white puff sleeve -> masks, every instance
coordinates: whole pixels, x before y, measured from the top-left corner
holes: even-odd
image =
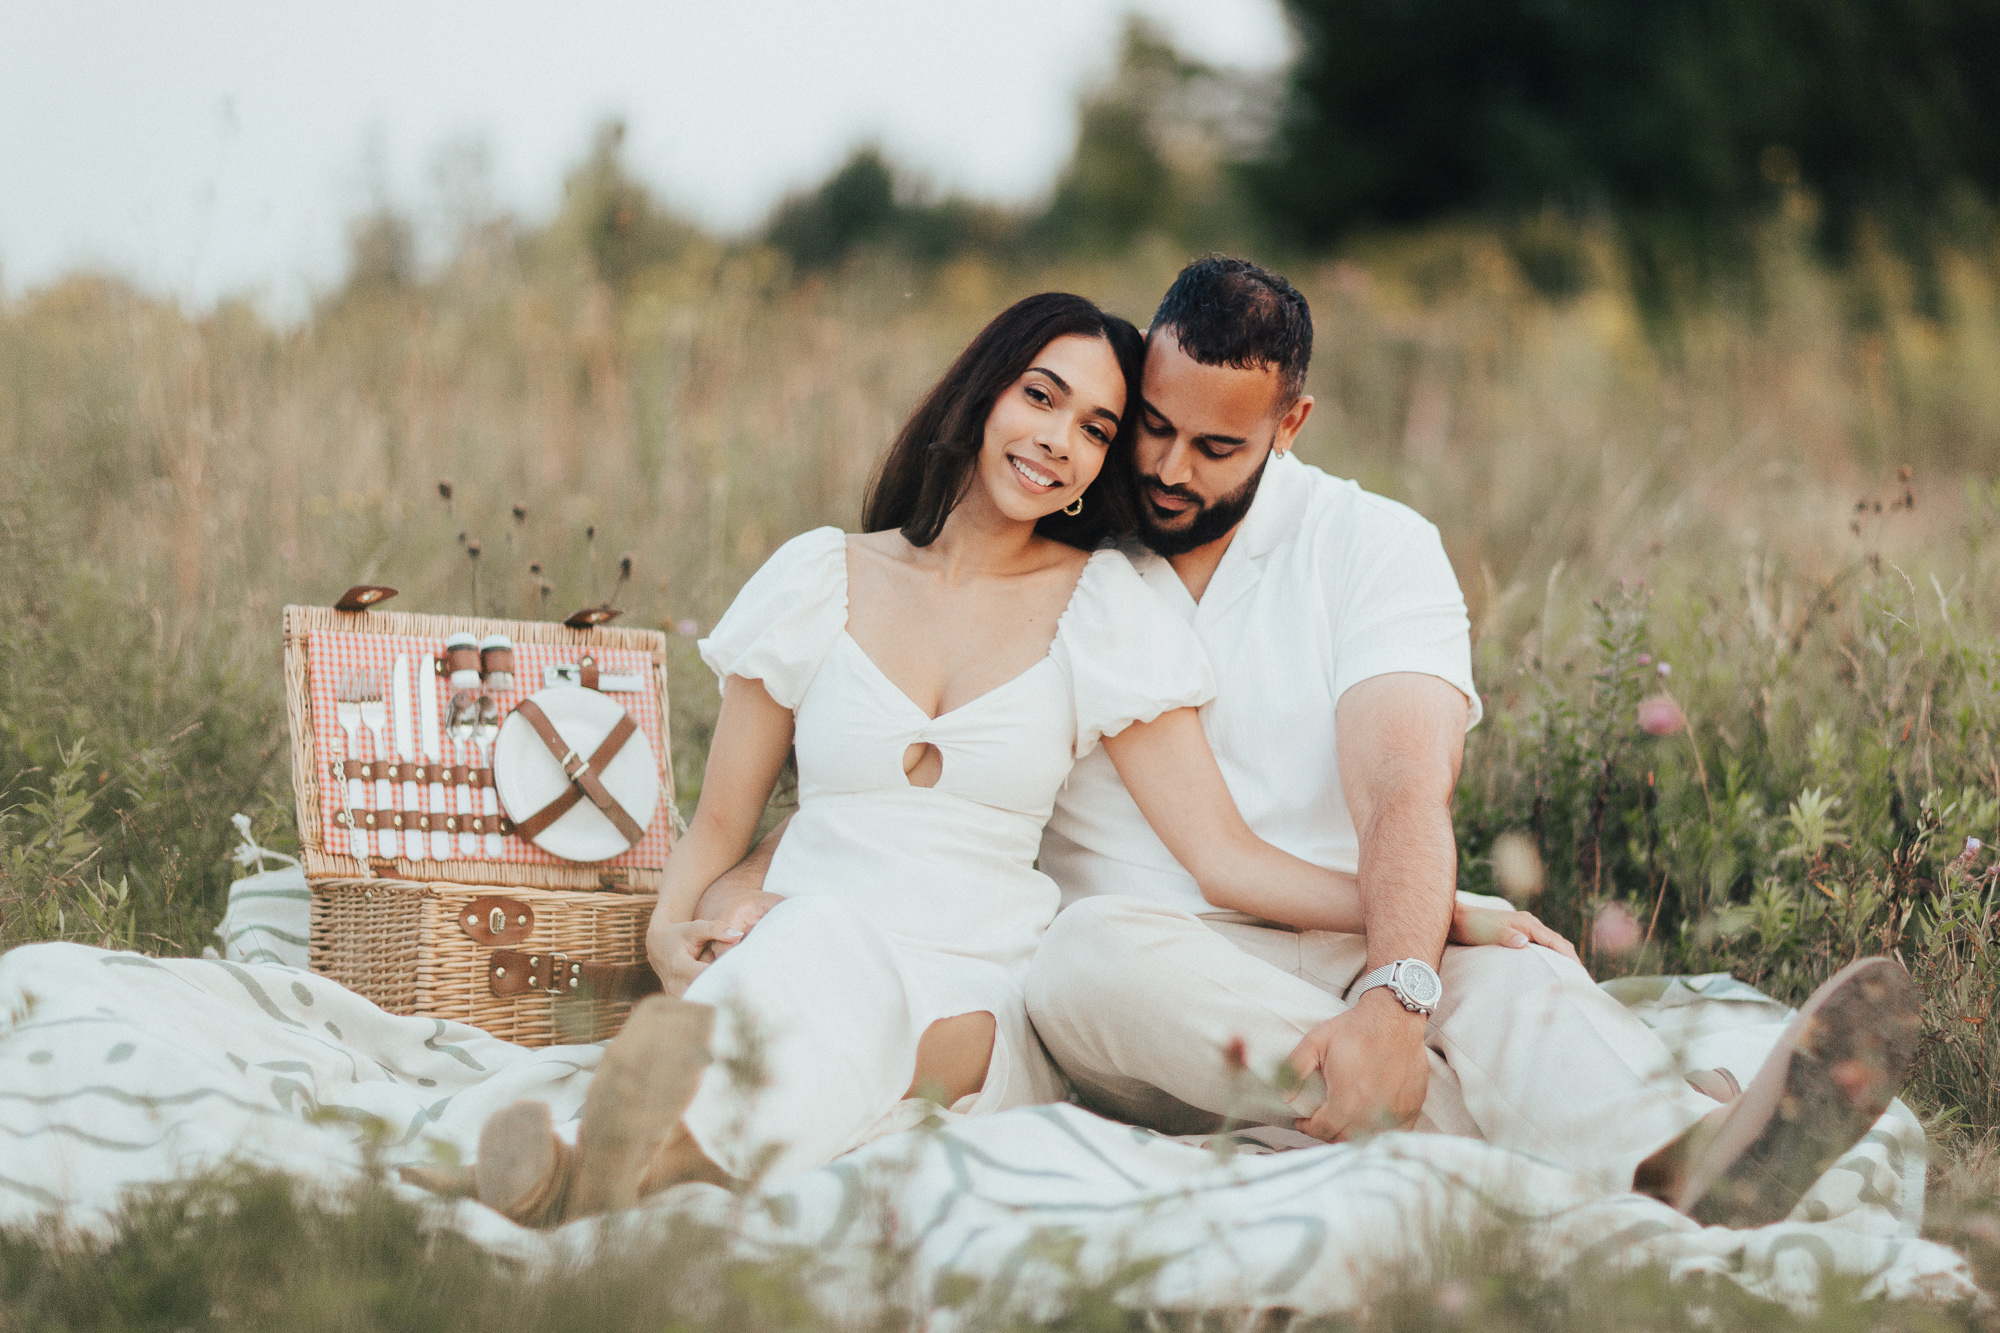
[[[760,680],[774,700],[795,711],[847,619],[846,538],[840,529],[826,526],[803,534],[782,545],[746,583],[710,635],[698,642],[699,655],[721,681],[731,675]]]
[[[1064,614],[1053,650],[1071,679],[1077,722],[1075,758],[1086,757],[1103,737],[1117,735],[1132,723],[1151,721],[1166,711],[1207,703],[1215,694],[1214,676],[1206,654],[1193,629],[1146,585],[1123,553],[1107,550],[1094,553]]]

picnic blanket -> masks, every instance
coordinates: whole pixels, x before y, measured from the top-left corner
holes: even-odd
[[[1602,1196],[1557,1166],[1471,1140],[1408,1133],[1283,1151],[1288,1131],[1235,1135],[1232,1154],[1116,1124],[1069,1105],[1028,1108],[976,1119],[912,1113],[924,1122],[748,1200],[708,1185],[683,1185],[614,1220],[581,1222],[548,1234],[526,1231],[472,1202],[436,1203],[436,1222],[531,1263],[577,1257],[599,1242],[604,1226],[641,1227],[690,1216],[726,1226],[747,1255],[809,1254],[835,1274],[824,1289],[851,1310],[868,1300],[879,1219],[893,1215],[918,1303],[975,1279],[1022,1310],[1051,1315],[1080,1279],[1110,1283],[1125,1303],[1186,1309],[1283,1307],[1315,1315],[1354,1310],[1383,1266],[1418,1261],[1447,1234],[1525,1221],[1550,1272],[1583,1258],[1618,1263],[1664,1262],[1676,1273],[1722,1273],[1762,1296],[1806,1304],[1829,1274],[1852,1275],[1881,1297],[1959,1299],[1975,1292],[1964,1260],[1920,1237],[1925,1154],[1922,1128],[1899,1102],[1783,1223],[1745,1232],[1703,1227],[1640,1195]],[[520,1097],[545,1099],[572,1133],[601,1046],[519,1047],[440,1019],[394,1016],[299,966],[225,958],[168,960],[56,943],[22,947],[0,958],[0,1224],[20,1225],[57,1215],[76,1228],[104,1227],[125,1191],[236,1161],[338,1183],[365,1170],[365,1143],[392,1164],[470,1158],[486,1116]],[[1784,1007],[1726,976],[1639,979],[1610,986],[1695,1066],[1726,1065],[1746,1080],[1788,1016]],[[239,883],[244,909],[277,914],[304,883],[284,868]],[[269,920],[234,947],[283,954],[283,923]],[[235,907],[224,931],[249,929]]]

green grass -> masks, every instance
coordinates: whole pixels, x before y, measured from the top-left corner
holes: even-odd
[[[722,1231],[682,1221],[607,1246],[589,1262],[532,1270],[486,1253],[371,1179],[331,1195],[282,1176],[238,1170],[134,1192],[106,1236],[57,1229],[0,1230],[0,1331],[29,1330],[305,1330],[531,1333],[727,1330],[732,1333],[909,1328],[938,1308],[913,1294],[906,1255],[886,1236],[873,1245],[868,1314],[828,1307],[823,1259],[804,1251],[752,1263],[731,1255]],[[1170,1329],[1401,1333],[1418,1330],[1706,1330],[1939,1331],[1991,1328],[1992,1317],[1970,1307],[1944,1309],[1859,1300],[1854,1281],[1828,1284],[1815,1311],[1796,1312],[1749,1295],[1722,1276],[1674,1283],[1658,1264],[1622,1271],[1586,1261],[1554,1272],[1534,1259],[1519,1232],[1441,1239],[1422,1269],[1381,1274],[1357,1316],[1308,1319],[1282,1311],[1148,1311],[1129,1308],[1120,1295],[1150,1269],[1140,1261],[1108,1279],[1076,1276],[1059,1295],[1060,1316],[1038,1320],[999,1284],[956,1281],[940,1297],[970,1331],[1048,1329],[1093,1333]],[[1986,1270],[2000,1260],[2000,1221],[1986,1211],[1983,1225],[1953,1235]]]

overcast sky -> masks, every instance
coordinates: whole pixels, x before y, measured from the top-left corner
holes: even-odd
[[[205,306],[221,294],[251,293],[274,315],[299,312],[306,293],[338,279],[344,260],[344,224],[379,192],[421,216],[438,215],[437,164],[452,146],[484,145],[495,203],[534,219],[554,209],[562,173],[586,152],[594,126],[612,114],[626,118],[631,165],[675,205],[722,230],[751,226],[784,191],[820,179],[856,143],[870,138],[939,185],[996,200],[1023,201],[1046,189],[1071,147],[1076,91],[1113,67],[1123,15],[1134,11],[1157,19],[1183,50],[1216,63],[1277,70],[1289,52],[1278,0],[564,0],[339,0],[322,4],[249,0],[0,0],[0,290],[16,294],[77,266],[112,269]]]

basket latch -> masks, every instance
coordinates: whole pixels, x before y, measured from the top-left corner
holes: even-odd
[[[522,901],[502,896],[483,896],[472,900],[459,909],[457,920],[460,930],[477,943],[488,946],[524,943],[532,934],[535,922],[533,909]]]

